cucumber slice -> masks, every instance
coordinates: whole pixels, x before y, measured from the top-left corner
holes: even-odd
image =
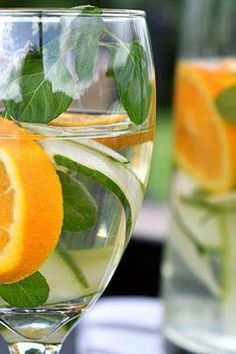
[[[73,264],[75,269],[77,264],[80,270],[82,270],[85,277],[89,286],[85,291],[90,294],[96,292],[100,292],[103,290],[107,280],[106,274],[111,274],[113,270],[109,270],[109,266],[110,267],[114,268],[115,264],[113,264],[114,252],[114,245],[103,247],[104,248],[86,249],[76,250],[68,252],[67,256]],[[120,249],[120,254],[123,249],[124,248]]]
[[[186,264],[193,273],[197,279],[199,279],[216,297],[220,297],[221,289],[216,279],[215,275],[211,266],[210,261],[208,255],[199,253],[199,252],[194,243],[188,239],[182,229],[176,224],[172,221],[170,232],[172,236],[171,239],[171,243]]]
[[[74,271],[65,260],[62,255],[56,249],[50,256],[40,269],[40,271],[46,279],[49,285],[50,289],[49,297],[46,304],[52,304],[65,302],[77,299],[86,295],[88,291],[81,283],[79,279]]]
[[[193,194],[197,187],[195,183],[188,176],[181,172],[178,172],[176,176],[173,188],[171,201],[172,209],[172,221],[170,233],[172,234],[171,242],[180,256],[198,280],[199,279],[216,297],[220,297],[221,293],[221,288],[213,269],[210,256],[211,252],[215,252],[220,254],[222,245],[217,221],[214,217],[206,223],[203,222],[203,218],[205,214],[205,210],[183,202],[181,196],[187,196]]]
[[[126,232],[127,238],[133,230],[137,215],[143,199],[143,191],[141,183],[131,170],[124,164],[114,160],[99,151],[93,149],[88,146],[82,145],[75,142],[64,140],[56,140],[50,141],[45,139],[40,141],[40,143],[47,153],[56,161],[57,165],[76,171],[80,172],[93,178],[115,194],[120,201],[124,209],[126,216]]]
[[[124,156],[113,150],[105,145],[102,144],[94,140],[88,139],[75,138],[71,139],[71,141],[79,143],[81,145],[83,145],[95,150],[98,151],[106,156],[111,158],[114,159],[114,160],[124,164],[128,164],[129,162],[129,160]]]
[[[71,301],[75,301],[76,299],[94,295],[97,293],[102,291],[105,285],[104,282],[106,279],[105,275],[109,266],[111,266],[110,261],[113,260],[114,250],[114,245],[102,248],[70,251],[66,253],[60,249],[56,249],[54,252],[44,264],[41,268],[40,271],[47,280],[50,288],[49,297],[47,301],[47,305],[56,304]],[[88,284],[86,287],[82,284],[80,277],[81,270],[82,271]]]
[[[107,157],[109,157],[114,160],[125,164],[129,163],[129,160],[125,157],[117,152],[106,146],[91,139],[89,139],[74,137],[75,133],[75,132],[71,133],[73,132],[68,133],[68,128],[67,130],[63,129],[63,131],[58,131],[55,127],[51,127],[39,124],[26,123],[22,123],[23,126],[28,129],[34,132],[39,134],[46,135],[48,138],[53,137],[58,137],[59,133],[63,136],[61,137],[69,140],[88,147],[92,150],[92,149],[98,151],[102,154],[103,154]]]
[[[201,245],[203,249],[207,251],[214,250],[220,252],[222,243],[221,238],[219,231],[218,225],[217,218],[213,217],[209,217],[207,209],[195,205],[190,203],[184,202],[184,199],[187,200],[193,196],[196,191],[198,187],[193,181],[192,179],[182,172],[178,172],[176,175],[171,197],[171,203],[174,209],[178,211],[178,213],[186,226],[194,235],[197,244]]]

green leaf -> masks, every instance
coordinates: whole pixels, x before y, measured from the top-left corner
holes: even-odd
[[[144,122],[148,115],[151,95],[151,85],[149,77],[148,64],[148,59],[145,51],[141,44],[135,41],[130,44],[126,44],[120,41],[120,45],[115,50],[113,47],[113,71],[117,83],[119,95],[122,103],[130,118],[135,124],[140,124]]]
[[[0,284],[0,295],[6,303],[13,307],[22,307],[20,308],[36,307],[44,304],[49,296],[49,288],[48,284],[46,280],[41,273],[37,272],[32,275],[18,282],[11,284]]]
[[[222,92],[218,95],[215,101],[216,107],[220,115],[228,122],[232,124],[236,124],[236,87],[235,85],[227,88]]]
[[[84,231],[93,227],[96,222],[97,218],[97,208],[94,200],[87,190],[82,184],[67,173],[58,170],[58,173],[62,187],[63,199],[64,212],[63,229],[68,231],[75,232],[80,232]]]
[[[63,92],[57,90],[53,91],[53,86],[44,71],[44,65],[42,55],[41,53],[34,51],[36,52],[29,52],[25,58],[21,73],[20,74],[20,82],[21,96],[20,101],[10,100],[5,100],[4,103],[6,109],[10,115],[18,121],[33,122],[46,123],[57,117],[69,107],[73,99]],[[65,81],[69,79],[70,74],[67,68],[60,62],[60,72]]]

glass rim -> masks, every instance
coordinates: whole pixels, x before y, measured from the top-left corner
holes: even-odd
[[[113,17],[117,18],[122,17],[134,18],[139,17],[146,17],[146,12],[142,10],[130,9],[113,9],[101,8],[101,14],[91,13],[90,11],[82,10],[75,8],[11,8],[7,7],[5,8],[0,8],[0,16],[14,16],[18,17],[23,16],[31,16],[33,15],[37,16],[41,15],[46,16],[52,16],[75,15],[75,14],[82,17],[85,16],[98,17],[96,16],[107,17]]]

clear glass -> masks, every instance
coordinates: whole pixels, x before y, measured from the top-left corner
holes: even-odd
[[[235,236],[236,196],[235,190],[236,142],[236,26],[235,18],[236,10],[235,0],[186,0],[184,3],[180,55],[176,70],[174,102],[175,137],[173,180],[170,197],[171,220],[170,231],[163,268],[163,287],[166,313],[165,322],[165,334],[173,343],[194,353],[212,353],[227,354],[236,352],[236,322],[235,318],[236,302],[236,240]]]
[[[101,10],[87,6],[70,10],[0,10],[0,101],[1,105],[0,130],[0,312],[1,326],[0,331],[13,354],[34,353],[58,353],[61,343],[71,327],[101,295],[117,266],[131,234],[142,202],[150,167],[156,115],[155,77],[149,38],[144,13],[140,11],[118,10]]]

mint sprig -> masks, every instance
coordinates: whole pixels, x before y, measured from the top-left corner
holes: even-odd
[[[41,273],[37,272],[32,275],[18,282],[11,284],[0,284],[0,297],[12,307],[17,307],[24,308],[31,307],[29,308],[36,307],[42,305],[47,301],[49,294],[49,288],[48,284],[46,280]]]
[[[131,121],[138,125],[143,123],[148,116],[151,96],[151,87],[148,58],[144,48],[139,42],[135,41],[129,43],[118,37],[108,29],[102,19],[101,10],[92,6],[78,7],[86,16],[79,18],[75,15],[70,18],[64,17],[61,21],[61,33],[50,42],[46,43],[41,42],[42,47],[37,51],[31,49],[24,59],[21,69],[16,72],[18,76],[14,82],[19,85],[20,95],[4,101],[6,114],[16,120],[25,122],[48,123],[68,109],[75,95],[79,96],[92,83],[98,54],[101,47],[106,47],[111,58],[113,78],[116,82],[120,100]],[[68,67],[66,58],[70,53],[74,59],[74,68]],[[39,35],[42,39],[42,26],[39,26]],[[14,83],[9,82],[9,88]]]

